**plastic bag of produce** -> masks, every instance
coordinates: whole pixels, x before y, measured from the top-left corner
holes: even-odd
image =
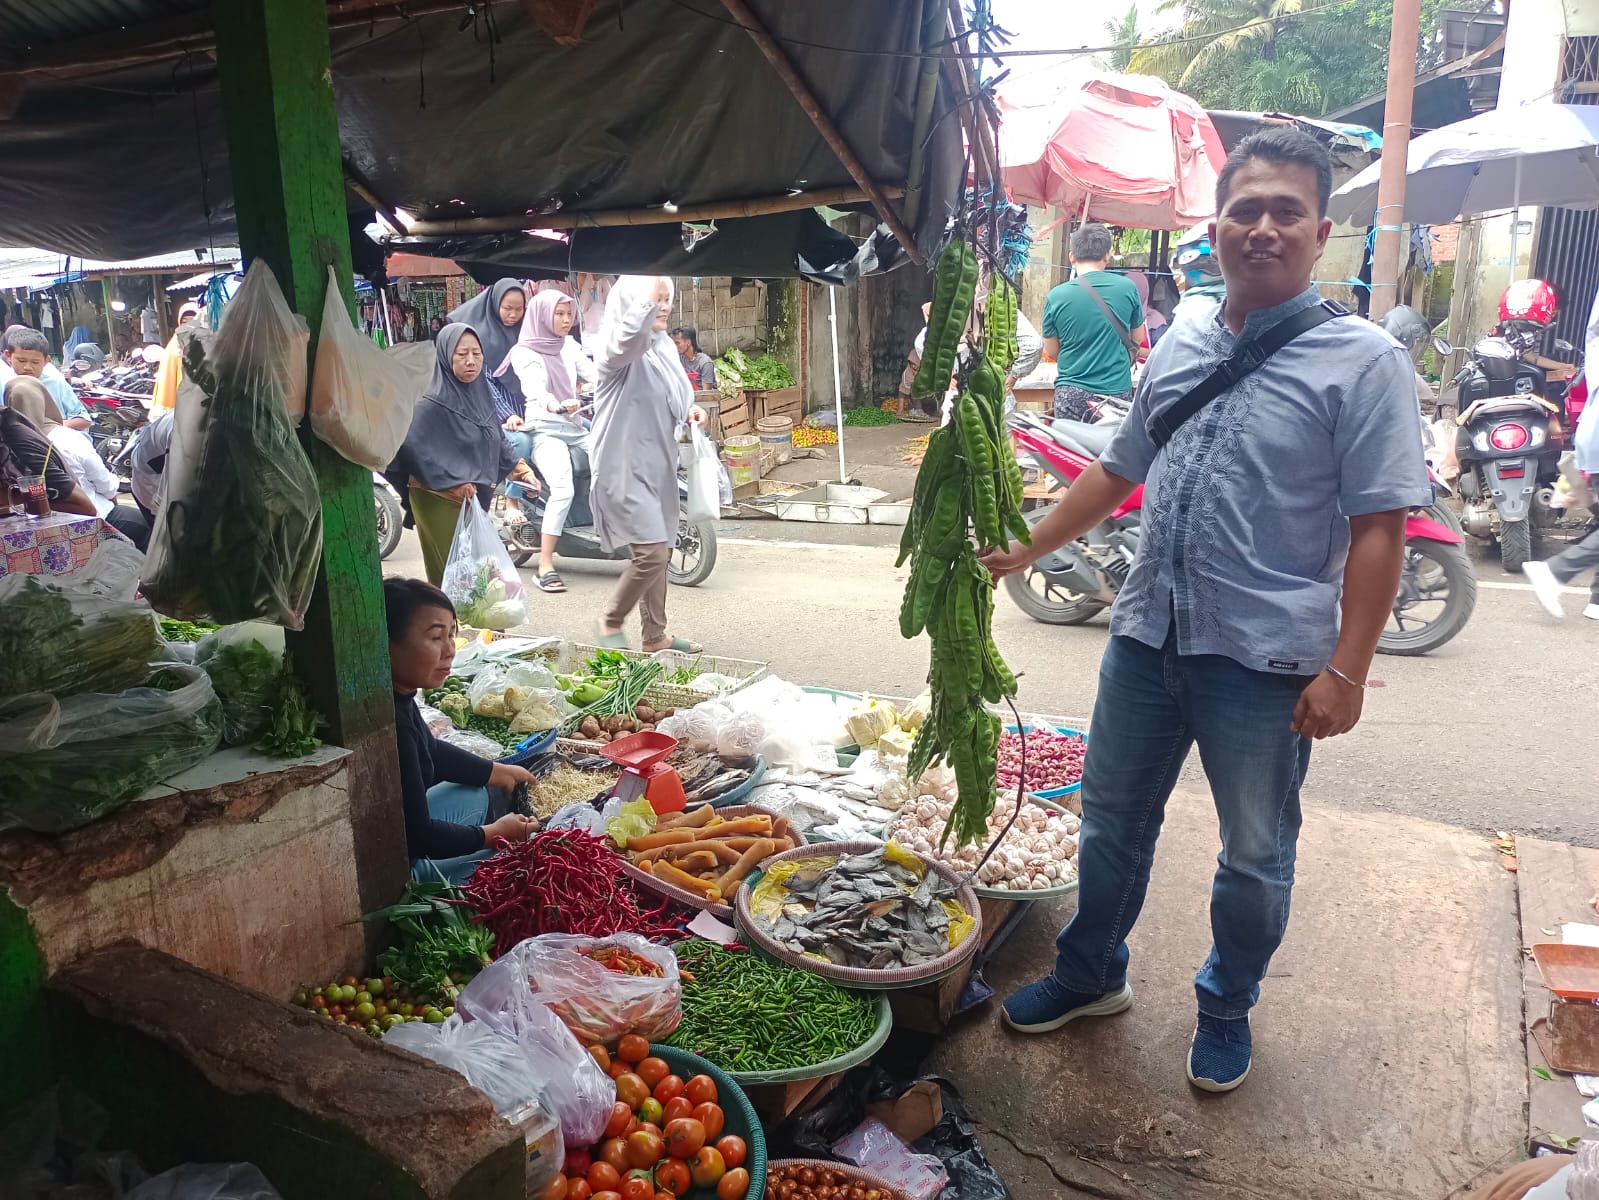
[[[316,436],[350,461],[381,473],[392,462],[406,436],[420,392],[407,371],[353,325],[334,269],[330,267],[310,395],[310,421]]]
[[[210,676],[223,710],[223,740],[226,745],[254,744],[268,730],[281,689],[285,640],[282,628],[259,622],[246,622],[217,629],[196,644],[194,662]]]
[[[446,719],[446,729],[434,735],[438,741],[460,748],[478,756],[493,761],[506,756],[508,750],[503,744],[475,731],[454,728]]]
[[[153,1177],[126,1193],[125,1200],[280,1200],[280,1196],[257,1166],[247,1163],[188,1163],[172,1169]]]
[[[459,622],[473,627],[502,630],[525,622],[527,618],[524,586],[506,549],[487,514],[475,500],[463,503],[443,576],[443,589],[456,607]]]
[[[555,1012],[584,1046],[599,1043],[609,1044],[632,1032],[653,1040],[664,1040],[677,1026],[681,1017],[680,979],[675,954],[635,934],[619,933],[603,939],[561,934],[545,934],[519,943],[504,959],[517,962],[539,998]],[[659,974],[629,975],[613,971],[586,953],[617,945],[659,968]]]
[[[165,471],[166,497],[153,532],[142,586],[153,605],[167,616],[229,623],[260,618],[300,630],[322,553],[321,497],[316,475],[295,431],[304,407],[307,334],[305,322],[291,311],[267,265],[258,258],[229,306],[216,335],[189,334],[184,345],[184,382],[178,392],[171,449]]]
[[[473,710],[477,715],[498,717],[512,721],[531,705],[554,709],[554,718],[540,728],[552,728],[568,715],[576,711],[559,688],[555,676],[544,663],[520,662],[496,665],[481,669],[468,685],[467,694]]]
[[[616,1097],[613,1081],[556,1015],[536,996],[520,963],[508,956],[484,968],[457,997],[456,1008],[470,1020],[482,1022],[517,1041],[535,1078],[542,1080],[560,1121],[565,1145],[586,1147],[601,1140]]]
[[[397,1025],[383,1036],[386,1042],[456,1071],[491,1100],[499,1114],[523,1133],[527,1151],[526,1184],[530,1195],[535,1194],[558,1176],[565,1159],[561,1128],[543,1082],[532,1070],[517,1040],[481,1021],[464,1022],[458,1013],[439,1024],[408,1022]]]
[[[754,757],[766,734],[765,722],[756,713],[739,713],[731,716],[720,728],[717,735],[716,751],[720,757],[731,762],[740,762]]]
[[[693,454],[687,469],[687,494],[684,517],[690,522],[717,521],[720,517],[720,493],[718,477],[718,459],[714,444],[696,426],[692,432]]]
[[[81,571],[61,582],[21,572],[0,578],[0,697],[47,691],[61,697],[84,691],[118,692],[142,682],[163,649],[156,617],[146,601],[98,595]]]
[[[116,694],[84,693],[60,699],[42,692],[0,700],[0,831],[21,827],[43,833],[61,833],[105,816],[158,782],[197,763],[216,750],[222,736],[222,710],[209,677],[197,667],[172,664],[159,667],[145,685]]]

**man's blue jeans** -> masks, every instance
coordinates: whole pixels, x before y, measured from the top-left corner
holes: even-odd
[[[1287,927],[1301,812],[1299,795],[1312,745],[1291,730],[1291,716],[1308,678],[1257,672],[1223,656],[1179,656],[1173,636],[1161,650],[1119,635],[1111,638],[1103,659],[1084,769],[1078,912],[1057,938],[1056,979],[1074,992],[1101,993],[1119,990],[1125,983],[1129,953],[1125,940],[1142,910],[1165,806],[1190,748],[1197,743],[1219,817],[1223,846],[1211,896],[1212,951],[1195,979],[1199,1012],[1216,1018],[1243,1018],[1258,999],[1260,983]]]

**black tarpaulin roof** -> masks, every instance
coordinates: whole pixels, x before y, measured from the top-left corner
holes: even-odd
[[[423,219],[699,205],[854,185],[849,175],[749,37],[714,0],[607,0],[588,21],[581,45],[562,47],[534,25],[521,5],[493,3],[496,38],[479,3],[475,22],[454,11],[333,31],[332,48],[342,147],[348,164],[386,205]],[[213,60],[193,54],[90,77],[54,82],[35,76],[12,119],[0,121],[0,241],[95,257],[130,257],[234,240],[230,177]],[[923,3],[849,0],[758,1],[752,6],[789,55],[875,180],[892,189],[906,187],[919,58],[893,54],[917,50]],[[513,235],[450,243],[476,261],[563,263],[585,270],[642,270],[684,257],[677,224],[580,231],[571,246]],[[718,222],[719,232],[687,258],[722,263],[692,274],[788,275],[802,246],[838,237],[807,211]],[[931,248],[957,195],[962,141],[947,83],[942,82],[930,136],[918,241]]]

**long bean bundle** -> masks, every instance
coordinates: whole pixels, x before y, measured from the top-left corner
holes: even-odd
[[[877,1024],[873,1001],[865,994],[846,990],[816,975],[745,950],[730,949],[705,940],[691,939],[675,947],[682,973],[682,1020],[667,1044],[696,1053],[728,1071],[756,1073],[814,1066],[859,1048],[870,1038]]]

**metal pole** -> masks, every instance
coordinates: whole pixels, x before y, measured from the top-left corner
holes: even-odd
[[[101,276],[102,296],[107,333],[107,343],[104,349],[108,356],[114,353],[114,332],[110,292],[107,277]]]
[[[1377,321],[1397,303],[1398,279],[1403,247],[1406,176],[1420,21],[1420,0],[1393,0],[1383,135],[1383,151],[1379,180],[1376,231],[1371,278],[1370,318]]]
[[[847,483],[847,474],[845,462],[843,405],[837,325],[836,288],[828,284],[832,354],[832,368],[835,396],[835,409],[838,433],[839,483]]]
[[[1519,155],[1515,161],[1514,204],[1512,216],[1510,258],[1509,267],[1509,282],[1514,282],[1516,278],[1519,252],[1519,202],[1522,173],[1522,160]]]

